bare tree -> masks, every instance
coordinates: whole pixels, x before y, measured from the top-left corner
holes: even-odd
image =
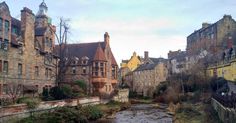
[[[55,32],[52,26],[49,26],[52,33],[53,32],[55,34],[57,42],[59,47],[57,47],[55,52],[56,52],[59,58],[57,59],[59,59],[56,63],[55,65],[57,69],[56,70],[55,74],[56,78],[56,85],[58,85],[62,82],[64,81],[65,73],[68,68],[69,64],[70,64],[70,60],[67,58],[69,57],[68,52],[67,45],[68,33],[69,27],[68,23],[69,19],[66,19],[60,18],[59,31],[59,35]]]
[[[6,86],[6,90],[7,92],[6,93],[8,97],[8,99],[9,97],[14,104],[18,98],[22,95],[22,86],[21,85],[17,83],[11,82],[12,83],[8,83]]]

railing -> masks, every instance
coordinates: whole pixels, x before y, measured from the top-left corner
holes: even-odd
[[[225,94],[227,95],[223,95],[216,93],[212,95],[212,97],[224,106],[229,108],[233,108],[236,109],[236,93],[231,93],[231,95]]]

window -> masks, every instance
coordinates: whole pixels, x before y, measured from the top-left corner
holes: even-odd
[[[72,67],[72,74],[76,74],[76,67]]]
[[[45,69],[45,75],[47,79],[48,77],[48,68]]]
[[[4,41],[3,48],[4,50],[8,50],[8,44],[9,42],[6,38]]]
[[[22,75],[22,64],[20,62],[18,65],[18,75]]]
[[[93,65],[93,76],[98,76],[99,66],[98,62],[94,62]]]
[[[5,23],[5,38],[8,39],[9,26],[9,21],[6,20]]]
[[[35,66],[35,76],[38,77],[39,75],[39,67],[37,66]]]
[[[0,60],[0,74],[2,71],[2,60]]]
[[[104,69],[104,63],[100,63],[100,68],[101,76],[104,77],[105,76],[104,72],[105,74]]]
[[[4,84],[3,87],[3,94],[7,94],[8,93],[7,89],[8,91],[7,86],[7,84]]]
[[[116,73],[115,66],[112,66],[112,76],[115,80],[116,77]]]
[[[49,69],[49,77],[52,78],[52,71],[53,70]]]
[[[3,70],[4,73],[8,74],[8,61],[4,61]]]
[[[19,32],[17,27],[12,27],[12,33],[16,35],[19,35]]]
[[[1,17],[0,19],[0,31],[1,31],[3,23],[3,19]]]
[[[2,36],[2,31],[3,25],[2,27],[3,23],[3,19],[1,17],[0,20],[0,36]]]
[[[87,62],[86,60],[82,60],[82,64],[84,65],[88,63]]]
[[[1,37],[0,40],[0,49],[3,49],[4,45],[4,43]]]
[[[86,74],[86,67],[83,67],[83,74]]]

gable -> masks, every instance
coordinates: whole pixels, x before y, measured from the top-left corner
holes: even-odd
[[[0,16],[4,16],[3,15],[10,17],[11,16],[10,13],[8,5],[4,2],[0,3]]]

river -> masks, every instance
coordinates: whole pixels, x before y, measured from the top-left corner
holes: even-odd
[[[157,108],[157,107],[151,104],[136,104],[134,105],[130,105],[132,106],[128,109],[123,111],[118,112],[115,114],[115,118],[111,119],[102,119],[95,122],[93,123],[172,123],[172,120],[173,116],[167,113],[166,109],[165,111],[166,106],[165,105],[159,106],[162,108]]]

